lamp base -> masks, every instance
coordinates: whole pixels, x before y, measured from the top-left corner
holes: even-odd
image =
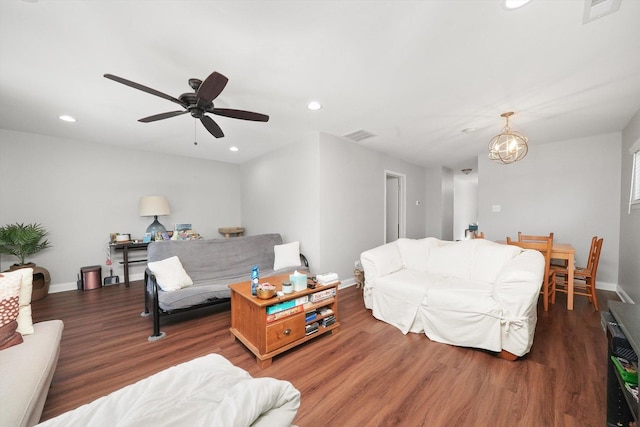
[[[163,240],[162,233],[166,232],[166,228],[158,221],[157,216],[154,216],[154,221],[147,227],[146,232],[150,234],[151,236],[151,240],[155,241],[156,240]]]

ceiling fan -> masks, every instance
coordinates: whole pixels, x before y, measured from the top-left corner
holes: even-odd
[[[195,92],[184,93],[177,98],[171,96],[140,84],[111,74],[104,74],[104,77],[142,91],[168,100],[182,106],[183,110],[172,111],[158,114],[139,119],[138,121],[146,123],[190,113],[192,117],[199,119],[207,130],[216,138],[224,137],[224,133],[217,123],[206,113],[244,120],[266,122],[270,119],[268,115],[243,110],[220,108],[216,108],[212,101],[219,96],[228,82],[228,78],[217,72],[213,72],[204,81],[194,78],[188,80],[190,86]]]

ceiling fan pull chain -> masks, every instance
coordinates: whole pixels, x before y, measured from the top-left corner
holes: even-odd
[[[197,137],[197,128],[196,121],[194,118],[194,145],[198,146]]]

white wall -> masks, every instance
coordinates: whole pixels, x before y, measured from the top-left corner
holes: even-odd
[[[281,232],[286,241],[300,240],[301,250],[308,258],[313,272],[336,272],[344,282],[353,279],[354,261],[358,260],[361,252],[384,243],[384,203],[385,169],[407,175],[407,237],[424,238],[424,211],[425,177],[423,168],[393,159],[339,137],[319,133],[314,141],[307,141],[289,145],[255,160],[242,165],[243,190],[242,195],[243,224],[253,234],[265,232]],[[415,206],[415,200],[421,200],[420,206]]]
[[[109,145],[97,145],[27,133],[0,130],[0,225],[18,222],[42,224],[49,233],[48,239],[53,246],[33,256],[32,260],[51,271],[52,290],[69,287],[74,288],[77,274],[82,266],[103,265],[103,278],[108,271],[106,265],[108,237],[110,232],[131,233],[134,238],[141,238],[153,218],[140,217],[138,211],[139,197],[146,195],[165,195],[170,202],[171,214],[158,220],[170,230],[175,223],[191,223],[195,230],[207,238],[221,238],[217,231],[218,227],[240,225],[240,180],[239,167],[232,164],[125,149]],[[0,259],[0,270],[5,269],[18,260],[4,253]],[[122,258],[120,254],[114,258],[114,272],[123,279],[122,267],[116,262]],[[143,266],[132,267],[132,274],[140,276],[143,272]]]
[[[454,195],[453,170],[443,167],[437,167],[426,170],[426,226],[425,230],[427,236],[434,237],[445,240],[453,240]]]
[[[320,134],[320,198],[323,209],[320,218],[319,237],[322,257],[321,269],[335,271],[343,277],[352,277],[355,262],[363,251],[385,243],[384,229],[386,171],[392,171],[406,176],[406,238],[424,238],[425,212],[424,208],[425,184],[425,173],[423,168],[383,155],[342,138],[324,134]],[[420,205],[416,206],[415,200],[420,201]]]
[[[319,215],[325,211],[319,208],[318,140],[316,135],[312,140],[291,144],[241,165],[242,185],[242,223],[248,234],[280,233],[285,243],[299,241],[301,251],[308,259],[312,266],[318,265],[319,257],[318,229]]]
[[[504,165],[493,162],[483,155],[479,155],[479,196],[478,203],[479,221],[487,239],[503,240],[508,236],[514,237],[520,231],[530,234],[547,234],[554,231],[555,241],[571,243],[576,249],[577,265],[585,265],[592,236],[597,235],[604,238],[597,279],[599,288],[614,289],[618,281],[618,267],[620,216],[620,168],[621,134],[609,134],[559,142],[551,144],[532,145],[526,158],[514,164]],[[500,205],[502,212],[492,213],[492,205]]]
[[[621,181],[620,206],[620,243],[619,252],[620,256],[619,273],[619,284],[621,292],[624,298],[636,302],[640,302],[640,262],[639,258],[640,250],[640,209],[635,209],[628,213],[628,204],[630,192],[630,185],[632,170],[632,154],[629,150],[634,143],[640,139],[640,110],[622,132],[621,168],[622,172]]]
[[[468,175],[460,174],[454,176],[454,214],[453,225],[454,223],[453,236],[453,240],[462,240],[465,236],[465,231],[469,225],[477,221],[478,217],[478,173],[472,173]],[[482,226],[479,230],[482,231]]]

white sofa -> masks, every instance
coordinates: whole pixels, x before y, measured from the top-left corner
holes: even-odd
[[[482,239],[467,240],[456,242],[443,241],[435,238],[401,239],[361,253],[361,261],[365,274],[364,299],[365,307],[371,310],[374,317],[397,327],[403,332],[425,333],[431,340],[458,346],[478,348],[518,356],[528,353],[532,345],[537,319],[537,303],[544,272],[544,258],[538,251],[524,250],[516,246],[509,246]]]
[[[64,326],[62,320],[52,320],[33,324],[35,333],[23,336],[23,343],[14,346],[0,351],[0,422],[0,426],[24,427],[33,426],[39,422],[58,361],[62,333]]]

